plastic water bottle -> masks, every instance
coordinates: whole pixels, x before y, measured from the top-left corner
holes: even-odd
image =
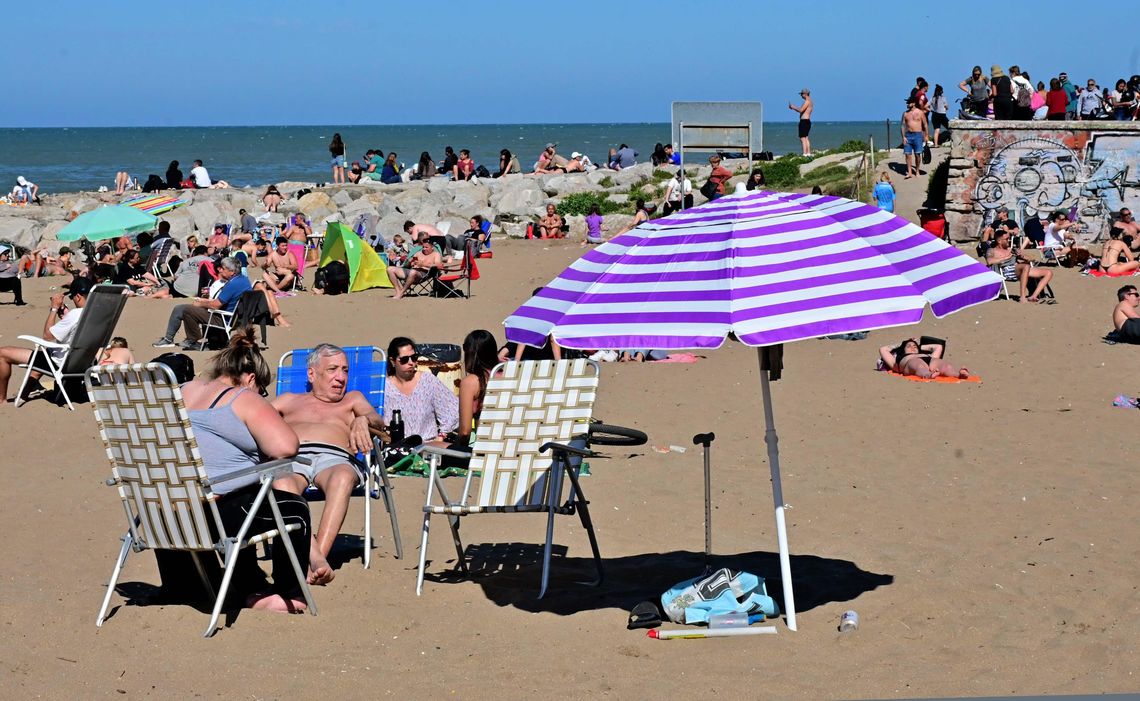
[[[845,634],[853,632],[857,630],[859,625],[859,617],[857,612],[853,610],[847,610],[842,617],[839,626],[839,631],[841,634]]]
[[[752,623],[759,622],[765,620],[764,614],[750,614],[737,612],[738,613],[730,613],[716,614],[709,617],[708,626],[710,629],[717,628],[739,628],[746,627]]]

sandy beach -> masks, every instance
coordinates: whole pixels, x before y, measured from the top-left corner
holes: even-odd
[[[763,575],[778,602],[779,573],[754,350],[732,342],[691,364],[604,364],[595,417],[648,432],[649,447],[606,450],[585,482],[608,576],[597,590],[573,583],[588,571],[589,544],[576,519],[560,518],[555,537],[566,558],[556,557],[548,598],[536,600],[544,518],[520,515],[471,518],[462,527],[478,576],[458,580],[445,528],[434,528],[424,595],[413,592],[425,479],[395,479],[405,558],[397,561],[380,507],[372,569],[362,569],[357,544],[363,518],[355,502],[343,531],[336,581],[315,591],[318,617],[235,612],[214,639],[201,639],[208,614],[188,605],[128,606],[159,584],[150,553],[129,558],[111,618],[98,630],[94,622],[125,524],[89,404],[71,412],[42,401],[1,408],[7,500],[0,522],[5,533],[0,692],[5,698],[235,697],[533,697],[552,693],[629,698],[717,693],[726,698],[844,698],[1119,692],[1139,690],[1140,597],[1133,579],[1140,520],[1129,500],[1139,483],[1128,449],[1140,415],[1111,405],[1117,394],[1136,395],[1137,348],[1102,344],[1120,280],[1091,279],[1064,268],[1054,277],[1055,307],[997,301],[912,328],[877,331],[864,341],[814,340],[786,347],[784,377],[774,388],[800,631],[736,640],[656,641],[626,627],[628,609],[703,569],[702,473],[693,433],[716,431],[712,454],[715,562]],[[393,299],[387,289],[329,298],[304,295],[281,301],[292,329],[270,329],[268,357],[323,341],[384,346],[396,334],[423,342],[459,342],[470,329],[486,328],[502,340],[502,318],[583,252],[575,241],[502,240],[468,300]],[[984,379],[981,384],[918,384],[873,371],[878,347],[921,332],[948,339],[948,356]],[[174,300],[131,300],[118,326],[141,360],[149,359]],[[0,345],[41,330],[52,278],[26,282],[27,307],[0,306]],[[921,198],[917,184],[897,180],[900,213],[912,214]],[[849,607],[861,614],[859,631],[841,636],[835,627]],[[686,445],[686,453],[655,453],[650,445]],[[193,353],[200,370],[208,355]]]

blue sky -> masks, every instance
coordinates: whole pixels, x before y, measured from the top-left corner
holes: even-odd
[[[1140,6],[1134,2],[1085,3],[1076,15],[1072,3],[1046,0],[1017,9],[1014,3],[791,2],[700,3],[639,0],[549,2],[417,0],[230,2],[203,0],[195,3],[46,1],[21,4],[4,19],[3,39],[8,68],[0,114],[0,127],[328,124],[426,124],[668,121],[672,100],[762,100],[768,122],[795,118],[785,105],[806,85],[812,88],[820,121],[896,118],[916,74],[943,84],[956,100],[956,85],[974,64],[1021,64],[1035,81],[1063,70],[1081,81],[1092,75],[1103,84],[1140,71],[1140,42],[1135,31],[1116,32],[1107,18],[1134,29],[1140,25]],[[1071,22],[1068,30],[1049,29],[1057,22]],[[25,70],[27,79],[10,79]]]

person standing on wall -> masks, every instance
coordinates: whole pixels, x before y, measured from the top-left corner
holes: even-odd
[[[799,114],[798,133],[802,146],[802,155],[807,156],[811,155],[809,135],[811,127],[811,120],[814,104],[810,96],[810,90],[805,88],[799,93],[803,101],[799,107],[789,103],[788,107]]]
[[[991,80],[990,85],[994,108],[994,119],[999,120],[1010,120],[1015,119],[1015,110],[1016,104],[1013,93],[1013,83],[998,64],[993,64],[991,68]]]

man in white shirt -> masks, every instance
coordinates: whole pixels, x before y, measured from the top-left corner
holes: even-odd
[[[63,344],[69,344],[82,314],[92,284],[87,278],[75,278],[71,284],[63,286],[66,291],[57,293],[50,298],[51,306],[44,325],[42,337]],[[8,346],[0,348],[0,396],[7,404],[7,389],[13,366],[27,363],[32,360],[33,350],[25,348]],[[32,380],[25,388],[23,398],[30,399],[43,394],[44,390],[38,381],[41,374],[33,371]],[[56,360],[61,359],[66,349],[53,349],[49,351]],[[63,302],[65,295],[73,300],[75,307],[69,311]]]
[[[210,188],[213,184],[201,160],[194,160],[193,167],[190,172],[190,177],[194,182],[196,187],[200,189]]]
[[[1082,92],[1078,98],[1078,119],[1082,120],[1086,120],[1098,118],[1104,111],[1104,102],[1101,90],[1094,79],[1090,78],[1087,82],[1086,90]]]

